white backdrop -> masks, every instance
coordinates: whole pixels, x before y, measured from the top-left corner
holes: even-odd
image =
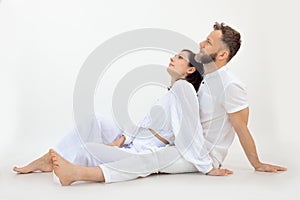
[[[30,0],[3,0],[0,4],[0,104],[1,135],[0,142],[0,163],[10,151],[22,152],[21,148],[27,148],[23,153],[28,156],[34,153],[38,155],[59,140],[73,125],[73,92],[76,78],[81,66],[90,53],[103,42],[120,33],[140,28],[159,28],[172,30],[185,35],[198,42],[202,41],[212,30],[214,22],[224,22],[240,31],[243,43],[240,50],[229,66],[235,73],[247,86],[251,108],[250,121],[250,127],[260,149],[267,147],[274,148],[273,144],[280,144],[282,148],[295,145],[299,139],[298,132],[299,107],[298,103],[300,99],[298,85],[299,64],[297,64],[299,43],[298,11],[295,0],[275,1],[267,1],[255,0],[248,1],[228,0],[224,1],[176,0],[153,0],[149,1],[131,0],[124,1],[118,0],[101,1],[83,0],[54,0],[50,1]],[[128,65],[136,66],[140,64],[158,63],[167,65],[170,55],[154,52],[148,52],[138,59],[129,57],[120,60],[115,64],[115,68]],[[104,84],[116,78],[108,74],[103,81],[103,87],[99,86],[99,92],[108,98],[96,98],[96,110],[107,114],[111,88]],[[133,103],[145,98],[147,89],[151,89],[153,96],[148,97],[147,104],[161,92],[161,88],[146,88],[133,97]],[[143,105],[134,106],[131,102],[129,109],[133,116],[138,116]]]

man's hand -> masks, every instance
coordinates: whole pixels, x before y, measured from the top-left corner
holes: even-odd
[[[286,171],[287,169],[288,168],[273,165],[262,163],[261,163],[259,164],[257,165],[259,166],[255,166],[255,170],[257,171],[264,172],[271,172]]]
[[[206,175],[213,176],[227,176],[233,174],[233,171],[226,169],[219,169],[213,168],[211,171],[206,174]]]
[[[268,164],[262,163],[261,163],[259,159],[256,151],[256,147],[253,139],[247,126],[248,119],[249,113],[249,108],[247,108],[237,112],[229,114],[229,117],[230,121],[234,128],[239,138],[239,140],[242,146],[247,157],[251,164],[255,169],[257,171],[265,172],[269,172],[286,171],[287,169],[283,167]]]

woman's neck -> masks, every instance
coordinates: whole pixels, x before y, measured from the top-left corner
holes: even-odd
[[[171,88],[173,85],[177,80],[184,80],[185,79],[184,75],[183,77],[172,77],[171,80],[171,84],[169,88]]]
[[[175,83],[177,79],[173,77],[171,79],[171,86],[169,87],[172,87],[174,83]]]

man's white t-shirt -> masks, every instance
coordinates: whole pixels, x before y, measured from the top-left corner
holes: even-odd
[[[228,114],[243,110],[248,107],[247,94],[244,86],[232,73],[226,65],[216,71],[205,75],[198,92],[198,96],[200,112],[200,117],[205,139],[206,139],[206,148],[210,151],[210,155],[213,161],[213,166],[218,167],[222,164],[227,154],[228,150],[234,139],[235,133],[233,128],[230,122]]]

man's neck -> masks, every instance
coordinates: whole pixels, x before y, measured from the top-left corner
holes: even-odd
[[[205,74],[208,74],[216,71],[226,65],[222,63],[223,64],[215,62],[212,62],[210,63],[202,65],[204,66],[204,70]]]

